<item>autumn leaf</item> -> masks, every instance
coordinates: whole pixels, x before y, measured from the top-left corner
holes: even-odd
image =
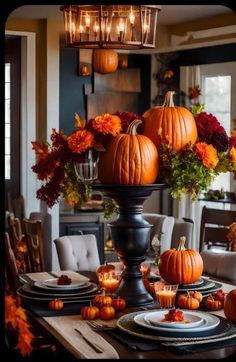
[[[80,129],[84,129],[86,124],[86,120],[85,120],[82,118],[80,116],[76,111],[75,113],[75,128]]]
[[[32,148],[34,151],[35,149],[36,154],[40,156],[41,158],[42,156],[45,157],[48,153],[48,144],[44,143],[41,144],[41,143],[34,141],[31,142],[31,143],[33,147]]]
[[[17,251],[21,253],[26,253],[28,251],[27,246],[25,242],[25,236],[22,234],[20,237],[19,241],[17,242],[16,247]]]

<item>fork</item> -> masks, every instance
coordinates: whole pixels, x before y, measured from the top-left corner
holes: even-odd
[[[93,321],[94,320],[87,320],[86,323],[95,330],[98,331],[114,330],[115,328],[116,327],[112,327],[106,324],[101,323]]]

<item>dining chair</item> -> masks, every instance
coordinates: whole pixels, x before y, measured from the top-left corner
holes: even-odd
[[[28,249],[29,256],[31,269],[31,272],[38,272],[45,271],[44,250],[44,240],[42,234],[42,224],[41,220],[32,220],[24,218],[23,221],[23,226],[26,242]]]
[[[20,282],[17,265],[16,263],[16,259],[10,243],[9,235],[6,231],[5,234],[5,273],[6,285],[9,290],[14,294],[16,294],[16,291],[21,284]]]
[[[75,270],[73,271],[83,270],[96,271],[96,270],[100,264],[97,242],[95,235],[91,234],[87,234],[83,235],[72,235],[62,236],[54,240],[56,247],[59,263],[61,270]]]
[[[192,219],[186,218],[175,218],[175,221],[172,234],[171,244],[171,248],[175,248],[177,247],[180,240],[181,236],[185,236],[186,238],[185,247],[188,248],[190,247],[193,235],[193,233],[194,223]]]
[[[213,246],[221,247],[229,251],[230,242],[227,238],[227,234],[229,231],[229,227],[232,223],[236,221],[236,210],[227,210],[208,208],[205,205],[202,209],[201,223],[200,228],[200,238],[199,249],[200,253],[205,248],[209,249]]]

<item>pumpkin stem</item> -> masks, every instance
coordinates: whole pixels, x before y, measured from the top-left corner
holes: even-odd
[[[132,135],[136,135],[137,133],[137,129],[138,125],[142,123],[142,120],[138,119],[136,119],[132,121],[128,127],[127,132],[125,133]]]
[[[174,107],[175,105],[174,106],[173,96],[175,92],[176,91],[168,91],[165,96],[164,102],[162,106],[163,107]]]
[[[186,238],[187,237],[184,236],[180,237],[180,240],[176,250],[178,251],[182,251],[186,250],[185,246],[184,245],[186,241]]]

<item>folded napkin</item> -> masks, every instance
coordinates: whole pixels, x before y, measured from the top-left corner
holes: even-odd
[[[25,276],[30,279],[30,280],[34,282],[35,281],[40,281],[45,280],[53,277],[52,276],[52,275],[47,272],[38,272],[36,273],[26,273]]]
[[[49,317],[43,317],[44,322],[48,325],[50,332],[57,337],[57,338],[76,358],[85,359],[119,359],[119,356],[115,349],[98,333],[97,333],[88,326],[85,320],[81,320],[81,316],[71,316]],[[78,328],[90,341],[94,342],[100,346],[104,349],[104,353],[96,353],[78,333],[73,329]]]
[[[75,282],[89,281],[90,279],[87,277],[75,271],[67,270],[61,270],[59,271],[52,271],[52,274],[56,277],[58,277],[62,275],[62,274],[66,275],[71,278]]]

